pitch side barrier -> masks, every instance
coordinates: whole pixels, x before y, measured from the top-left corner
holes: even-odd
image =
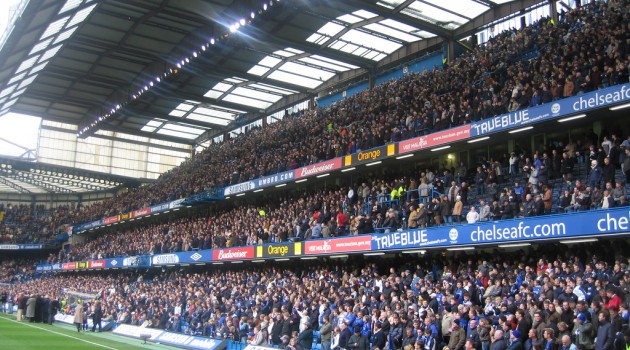
[[[342,257],[352,254],[364,254],[401,251],[406,252],[419,252],[420,250],[486,246],[525,243],[537,244],[547,241],[578,241],[587,238],[604,238],[630,234],[630,207],[618,208],[497,221],[493,221],[409,230],[400,230],[392,232],[340,237],[293,242],[204,250],[108,259],[40,265],[36,267],[38,272],[48,272],[78,270],[163,267],[230,263],[234,262],[274,260],[279,261],[294,259],[314,259],[321,256]]]
[[[114,329],[113,334],[139,339],[142,339],[151,342],[165,344],[186,349],[205,350],[222,350],[226,349],[226,342],[225,340],[194,336],[179,333],[169,332],[158,329],[150,328],[146,328],[124,324],[122,324]]]

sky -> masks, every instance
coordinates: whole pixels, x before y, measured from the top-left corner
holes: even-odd
[[[37,138],[41,119],[36,117],[28,116],[13,113],[9,113],[0,117],[0,155],[4,155],[17,157],[25,153],[25,149],[36,149],[37,145]],[[21,0],[0,0],[0,33],[4,34],[6,30],[11,14],[11,8],[17,6]],[[5,58],[0,56],[0,63]],[[10,143],[12,143],[22,146],[21,148]]]

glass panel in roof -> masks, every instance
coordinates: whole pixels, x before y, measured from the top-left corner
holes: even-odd
[[[233,78],[229,78],[225,79],[225,81],[230,82],[236,84],[241,83],[246,81],[248,80],[237,77],[231,77]]]
[[[278,70],[276,70],[269,75],[269,78],[277,80],[302,86],[309,88],[315,88],[323,83],[323,81],[317,80],[295,75],[293,74]]]
[[[78,27],[76,26],[69,29],[58,35],[54,43],[52,44],[56,44],[61,42],[71,37],[73,33],[77,30]]]
[[[64,26],[70,17],[71,16],[67,16],[54,22],[50,24],[40,38],[41,41],[41,39],[45,39],[59,32]]]
[[[193,104],[185,103],[181,103],[174,109],[185,111],[190,111],[194,106]]]
[[[225,96],[222,100],[239,104],[253,107],[257,108],[264,109],[270,106],[273,103],[258,100],[245,97],[241,96],[235,95],[230,94],[230,95]]]
[[[268,56],[264,58],[257,64],[259,65],[267,67],[272,68],[282,61],[281,59],[275,57],[269,56]]]
[[[25,86],[29,85],[28,84],[24,85],[25,80],[20,86],[21,90],[19,90],[15,92],[11,95],[11,98],[15,98],[19,96],[25,92],[26,90]],[[35,78],[35,77],[36,76],[32,77]],[[30,82],[29,83],[30,85]],[[23,87],[24,86],[24,89]]]
[[[404,0],[382,0],[377,3],[378,5],[392,9],[399,6],[400,5],[406,1]]]
[[[68,24],[67,27],[71,27],[84,21],[94,9],[96,6],[96,4],[94,4],[89,7],[83,9],[77,12],[72,19]]]
[[[196,138],[198,135],[186,133],[184,133],[172,130],[165,129],[161,129],[156,132],[156,133],[164,135],[172,136],[181,138],[192,139]]]
[[[291,90],[262,83],[254,83],[249,85],[248,86],[248,87],[260,89],[285,95],[289,95],[294,94],[299,92],[297,91]]]
[[[385,25],[381,23],[374,23],[366,25],[362,27],[370,30],[393,38],[408,42],[414,42],[422,39],[422,37],[415,35],[415,30],[401,31]]]
[[[163,126],[162,129],[172,130],[182,132],[196,134],[198,135],[204,132],[204,130],[199,128],[181,125],[182,124],[176,124],[170,123]]]
[[[297,49],[291,48],[287,48],[284,50],[291,52],[295,54],[301,54],[305,52]]]
[[[219,83],[218,83],[211,89],[213,90],[220,91],[224,92],[229,90],[233,85],[221,82]]]
[[[17,75],[10,79],[7,85],[10,85],[24,78],[26,74],[26,72],[20,73],[22,74]]]
[[[288,62],[280,66],[278,70],[285,71],[291,73],[308,77],[312,77],[317,78],[324,81],[329,79],[333,77],[335,73],[325,70],[307,66],[293,62]]]
[[[375,14],[366,10],[362,9],[359,10],[352,13],[352,14],[359,17],[366,19],[377,17],[377,14]]]
[[[147,126],[146,125],[142,127],[141,130],[147,132],[154,132],[156,128]]]
[[[161,127],[164,123],[163,121],[155,119],[154,119],[150,121],[145,125],[149,126],[156,127]]]
[[[277,50],[279,51],[275,51],[274,54],[279,56],[286,57],[291,57],[295,55],[296,54],[288,51],[282,50]]]
[[[261,76],[268,72],[269,70],[269,68],[257,65],[253,67],[247,72],[250,74]]]
[[[425,20],[440,26],[450,28],[457,28],[468,21],[467,19],[462,17],[445,11],[429,4],[426,4],[419,1],[415,1],[400,12],[407,14],[413,17]]]
[[[63,45],[58,45],[54,47],[47,50],[41,57],[40,62],[42,62],[46,61],[55,56],[62,46]]]
[[[16,71],[15,74],[19,73],[27,69],[32,67],[40,56],[38,55],[36,56],[30,58],[30,59],[23,61]]]
[[[82,2],[82,0],[68,0],[59,12],[59,14],[61,14],[65,12],[73,9],[80,5]]]
[[[210,98],[217,99],[225,93],[222,92],[213,90],[209,90],[204,96]]]
[[[200,121],[215,124],[221,125],[225,126],[229,124],[231,121],[224,119],[209,116],[193,113],[186,118],[187,119],[188,119]]]
[[[326,57],[318,55],[312,55],[311,58],[331,63],[336,65],[343,66],[344,66],[350,69],[357,69],[360,67],[350,64],[336,60]]]
[[[478,2],[471,0],[451,0],[447,1],[439,0],[423,0],[423,1],[459,14],[463,16],[471,19],[476,17],[487,11],[490,7],[482,4]]]
[[[172,110],[169,114],[169,115],[177,117],[182,117],[187,113],[184,111],[176,110]]]
[[[208,116],[212,116],[217,117],[222,119],[233,120],[234,120],[236,115],[244,112],[240,111],[236,111],[233,113],[228,112],[220,110],[213,109],[207,108],[198,108],[194,110],[194,113]]]
[[[36,66],[30,70],[29,74],[34,74],[40,71],[44,68],[45,68],[49,61],[46,61]]]
[[[333,22],[329,22],[326,24],[317,31],[319,33],[327,36],[331,36],[331,37],[337,34],[345,28],[344,26]]]
[[[271,102],[275,102],[281,99],[283,97],[280,95],[268,93],[242,87],[238,87],[230,94],[239,95],[245,97],[249,97],[264,101]]]
[[[19,86],[18,89],[20,89],[26,86],[27,86],[33,82],[37,76],[38,75],[33,75],[28,78],[22,81]]]
[[[30,55],[40,51],[48,47],[52,41],[53,39],[54,38],[49,38],[45,40],[44,40],[33,46],[33,48],[29,54]]]
[[[309,43],[310,42],[320,45],[324,45],[322,44],[327,41],[331,37],[322,35],[315,33],[310,36],[310,37],[306,39]]]
[[[400,48],[402,45],[399,43],[375,36],[368,33],[353,29],[344,34],[341,39],[369,48],[376,50],[381,52],[390,53]]]
[[[10,94],[16,89],[17,85],[13,85],[6,88],[0,92],[0,97],[2,97],[6,96]]]
[[[338,20],[351,24],[353,24],[362,21],[363,19],[359,17],[350,14],[347,14],[337,17]]]

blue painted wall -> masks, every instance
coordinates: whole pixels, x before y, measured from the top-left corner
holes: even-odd
[[[436,66],[440,68],[442,67],[442,61],[443,53],[436,53],[422,60],[409,65],[407,70],[410,72],[421,72],[426,68],[429,70],[433,70]],[[328,107],[333,103],[344,98],[341,91],[337,93],[319,98],[316,104],[320,107]],[[400,78],[404,75],[402,66],[394,71],[376,78],[375,84],[379,84],[387,80]],[[352,96],[365,90],[369,89],[369,83],[365,82],[365,83],[358,84],[351,87],[346,90],[346,97]]]

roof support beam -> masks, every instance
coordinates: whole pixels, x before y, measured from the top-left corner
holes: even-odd
[[[227,109],[232,109],[239,110],[243,111],[247,113],[254,113],[259,112],[259,109],[253,107],[230,102],[218,100],[206,97],[202,95],[195,95],[183,93],[182,92],[170,91],[168,95],[159,97],[162,98],[174,100],[178,101],[187,100],[191,100],[211,105],[221,106]]]
[[[422,29],[435,34],[441,37],[448,39],[452,38],[452,32],[435,24],[398,12],[404,9],[400,6],[393,10],[390,10],[385,7],[372,3],[355,0],[347,0],[343,3],[361,8],[387,18],[415,27]]]
[[[496,6],[487,11],[463,25],[454,31],[454,39],[460,39],[472,35],[479,31],[480,28],[502,18],[518,12],[531,6],[538,5],[543,6],[548,5],[548,0],[516,0]]]
[[[146,120],[159,119],[174,123],[184,123],[206,129],[217,129],[224,130],[226,127],[223,125],[205,122],[200,121],[191,119],[186,119],[162,114],[148,115],[136,112],[132,110],[128,110],[127,108],[123,108],[123,110],[119,113],[121,117],[132,117],[144,119]]]
[[[11,177],[15,179],[24,182],[28,183],[44,190],[50,193],[76,193],[76,191],[67,188],[61,187],[51,183],[33,179],[29,178],[20,178],[18,179],[14,176]],[[101,188],[102,190],[107,188]]]
[[[111,124],[105,123],[101,123],[99,129],[108,131],[117,132],[143,137],[181,144],[184,144],[192,146],[194,145],[194,140],[190,139],[176,137],[154,133],[151,133],[139,130],[129,129],[120,126],[116,126]],[[126,141],[123,139],[119,139],[119,141]]]
[[[326,57],[364,68],[369,68],[373,66],[375,62],[366,58],[350,54],[345,53],[341,51],[332,49],[307,42],[290,41],[268,33],[264,33],[257,30],[252,30],[247,33],[251,34],[252,43],[264,43],[264,48],[268,50],[271,47],[273,51],[290,47],[313,54],[319,54]]]
[[[118,142],[123,142],[143,146],[158,148],[173,151],[187,153],[191,154],[191,149],[180,148],[146,142],[134,140],[124,139],[103,135],[95,134],[90,137],[105,139]]]
[[[21,186],[14,183],[3,176],[0,176],[0,183],[4,184],[21,193],[31,194],[32,192],[25,188]]]
[[[259,83],[271,85],[285,89],[287,89],[305,93],[309,91],[309,89],[303,86],[270,79],[263,78],[259,76],[248,73],[245,71],[238,71],[220,66],[212,65],[210,69],[204,69],[208,66],[203,67],[197,71],[196,66],[193,69],[195,77],[207,78],[213,80],[218,79],[222,80],[226,78],[234,77],[234,76],[245,79],[250,82],[255,83]]]

